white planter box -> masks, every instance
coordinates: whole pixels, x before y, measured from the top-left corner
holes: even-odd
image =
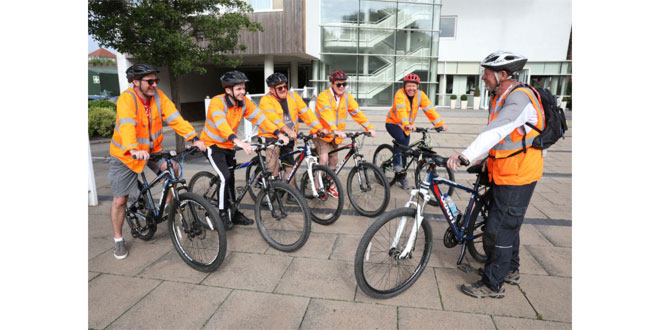
[[[480,101],[480,97],[475,97],[477,96],[473,97],[473,108],[474,110],[478,110],[479,108]]]
[[[565,110],[566,110],[567,102],[568,101],[562,101],[561,104],[561,108]]]
[[[468,101],[467,100],[465,101],[461,101],[461,109],[467,109],[467,105]]]
[[[456,101],[457,100],[450,100],[450,109],[455,109]]]

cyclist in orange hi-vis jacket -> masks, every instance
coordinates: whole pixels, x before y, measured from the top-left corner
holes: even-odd
[[[165,160],[155,162],[149,159],[150,153],[162,151],[163,131],[163,121],[176,132],[204,152],[205,148],[191,124],[184,120],[171,101],[161,90],[157,89],[159,81],[157,77],[158,69],[148,64],[135,64],[127,69],[126,74],[129,83],[133,84],[132,88],[126,89],[117,100],[117,111],[115,127],[110,146],[110,163],[109,178],[111,182],[113,191],[113,200],[110,213],[115,242],[114,256],[118,259],[124,259],[128,254],[122,235],[122,229],[125,216],[125,210],[128,196],[130,192],[137,191],[138,174],[142,172],[146,164],[154,172],[165,170],[167,166]],[[179,168],[174,164],[175,172],[179,174]],[[166,202],[171,202],[171,194]]]
[[[267,118],[275,124],[279,130],[287,133],[291,140],[288,145],[281,147],[275,147],[268,150],[267,166],[272,173],[279,174],[279,161],[280,153],[288,153],[292,152],[295,146],[299,125],[298,118],[301,118],[307,126],[311,128],[310,133],[313,134],[320,130],[325,134],[330,134],[328,130],[323,128],[320,122],[312,110],[307,105],[299,95],[293,91],[289,91],[287,84],[288,80],[284,74],[280,73],[273,73],[266,79],[266,83],[269,88],[269,94],[264,95],[260,100],[259,107],[265,114]],[[282,159],[282,164],[285,170],[285,179],[292,172],[294,161],[292,154]],[[259,136],[266,142],[271,142],[275,139],[274,135],[263,130],[259,129]],[[295,180],[292,179],[290,184],[295,187]],[[291,201],[293,196],[289,195],[286,201]]]
[[[252,101],[245,97],[247,78],[244,73],[237,71],[231,71],[224,74],[220,79],[225,93],[213,97],[210,102],[206,118],[205,127],[201,135],[201,139],[207,147],[207,156],[210,163],[219,176],[221,182],[219,186],[219,213],[226,230],[230,230],[234,224],[250,225],[254,222],[238,211],[234,215],[227,214],[226,207],[228,202],[230,189],[234,192],[234,178],[228,168],[236,164],[234,146],[235,145],[241,148],[249,155],[255,150],[249,143],[241,141],[237,136],[237,130],[241,120],[246,118],[262,130],[271,133],[287,144],[289,140],[286,135],[282,134],[277,128]]]
[[[348,114],[359,124],[371,133],[372,138],[376,136],[376,131],[369,122],[367,116],[360,110],[358,105],[351,93],[346,91],[346,85],[347,75],[342,71],[334,71],[329,77],[331,88],[325,90],[318,95],[316,102],[316,114],[323,127],[333,133],[333,135],[321,138],[317,138],[313,140],[320,158],[318,162],[322,165],[326,165],[331,169],[335,171],[339,156],[335,153],[329,156],[328,153],[336,149],[346,136],[344,130],[346,127],[346,118]],[[328,193],[335,198],[339,197],[334,182],[328,189]]]
[[[408,146],[410,139],[410,132],[415,130],[414,124],[420,109],[436,128],[446,130],[446,125],[434,108],[424,91],[419,90],[420,77],[412,72],[404,77],[404,88],[398,90],[395,95],[392,107],[386,118],[386,129],[390,135],[394,138],[397,143]],[[393,167],[394,171],[399,172],[403,171],[403,165],[402,152],[395,144],[393,150],[394,154],[393,163]],[[399,182],[401,188],[405,190],[410,189],[404,173]]]

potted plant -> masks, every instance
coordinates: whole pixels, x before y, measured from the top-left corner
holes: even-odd
[[[567,105],[569,98],[568,96],[564,96],[562,99],[561,104],[561,108],[563,109],[567,109]]]
[[[450,97],[450,109],[455,109],[456,99],[457,99],[457,95],[452,94]]]
[[[467,109],[468,97],[466,94],[462,94],[464,95],[461,95],[461,109]]]
[[[473,97],[473,108],[474,110],[478,110],[479,109],[480,101],[480,91],[479,87],[476,87]]]

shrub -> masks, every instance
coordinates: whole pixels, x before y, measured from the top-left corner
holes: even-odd
[[[114,128],[116,117],[116,110],[110,107],[97,107],[96,106],[88,108],[88,133],[90,137],[97,135],[103,137],[107,138],[112,136]]]
[[[108,100],[95,100],[91,101],[88,101],[88,109],[89,109],[93,107],[109,107],[113,108],[116,112],[116,104]]]
[[[457,95],[453,95],[453,93],[450,97],[451,100],[456,100],[457,99]]]
[[[474,97],[480,97],[480,91],[479,87],[476,87],[475,91],[474,92]]]
[[[466,101],[468,100],[468,96],[466,94],[462,94],[460,99],[462,100],[460,101]]]

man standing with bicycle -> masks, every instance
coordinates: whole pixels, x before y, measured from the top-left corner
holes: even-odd
[[[269,94],[264,95],[260,100],[259,107],[264,113],[268,119],[276,125],[278,129],[285,132],[289,136],[291,140],[289,144],[280,148],[276,146],[268,151],[267,166],[270,172],[274,174],[279,174],[279,161],[280,153],[288,153],[292,152],[295,146],[299,124],[298,121],[299,116],[311,129],[309,134],[313,134],[320,130],[325,134],[329,134],[328,130],[323,128],[313,111],[311,111],[300,96],[293,91],[288,91],[287,78],[283,73],[273,73],[266,79],[266,83],[269,88]],[[284,180],[289,176],[293,168],[294,160],[292,154],[282,159],[282,164],[285,170],[285,176]],[[264,143],[272,142],[276,138],[273,134],[264,131],[260,129],[258,135],[264,139]],[[287,200],[288,203],[294,203],[292,195],[288,195]],[[290,185],[295,186],[295,179],[291,179]]]
[[[424,91],[418,90],[420,82],[420,77],[414,73],[410,73],[404,77],[404,88],[398,90],[395,95],[392,107],[386,118],[386,129],[396,142],[405,146],[409,146],[410,136],[410,132],[416,130],[414,124],[419,110],[421,109],[437,130],[446,130],[446,125],[434,108]],[[409,186],[406,179],[406,173],[400,174],[403,170],[402,164],[405,164],[402,158],[402,151],[394,144],[393,151],[394,155],[392,163],[394,171],[400,176],[399,183],[402,189],[408,190]]]
[[[328,167],[334,171],[338,162],[338,153],[328,154],[339,147],[346,135],[344,132],[347,114],[350,113],[351,117],[374,137],[376,136],[376,132],[372,125],[370,124],[366,115],[360,111],[359,106],[350,92],[346,92],[347,78],[346,74],[342,71],[334,71],[329,77],[331,88],[325,90],[318,95],[316,102],[316,107],[315,112],[323,127],[335,135],[321,138],[317,138],[313,140],[318,152],[320,164]],[[328,193],[335,198],[339,197],[335,184],[333,183],[328,189]]]
[[[149,153],[162,151],[163,131],[163,121],[173,128],[175,132],[191,142],[202,151],[206,149],[191,124],[182,117],[171,101],[162,91],[157,89],[159,81],[157,77],[158,69],[148,64],[135,64],[127,69],[126,74],[128,81],[134,85],[122,93],[117,101],[117,111],[115,128],[110,145],[110,164],[109,177],[113,190],[113,200],[111,208],[111,220],[114,232],[114,238],[115,242],[114,255],[116,259],[123,259],[127,257],[128,253],[122,234],[126,205],[129,193],[137,190],[138,173],[143,171],[145,164],[156,173],[168,168],[164,159],[157,162],[149,161]],[[174,169],[178,175],[179,168],[175,165]],[[171,194],[166,202],[171,202]]]
[[[526,122],[542,131],[545,126],[543,109],[540,102],[528,88],[521,88],[511,91],[518,85],[516,73],[524,68],[527,58],[513,53],[500,51],[489,55],[480,63],[484,70],[482,79],[490,93],[489,122],[483,132],[460,154],[451,155],[447,166],[454,172],[460,161],[468,164],[488,153],[486,164],[491,185],[492,197],[484,232],[483,243],[487,258],[484,268],[480,271],[482,279],[472,284],[464,284],[461,288],[464,293],[477,298],[492,297],[501,299],[504,295],[503,282],[518,284],[520,280],[519,269],[519,260],[520,229],[537,181],[543,176],[543,161],[542,150],[531,147],[533,139],[540,133],[526,125]]]
[[[237,136],[237,130],[242,118],[246,118],[259,127],[259,130],[271,133],[287,144],[290,140],[282,133],[276,127],[251,100],[245,98],[247,77],[244,73],[237,71],[231,71],[224,74],[220,79],[225,92],[212,98],[208,110],[204,129],[201,135],[201,139],[207,147],[207,156],[211,165],[219,176],[220,180],[218,195],[219,213],[226,230],[230,230],[234,224],[247,225],[253,224],[253,220],[248,218],[239,211],[232,215],[227,214],[226,208],[229,201],[229,191],[235,191],[234,178],[228,167],[236,165],[234,145],[241,147],[249,156],[254,150],[249,143],[241,141]]]

